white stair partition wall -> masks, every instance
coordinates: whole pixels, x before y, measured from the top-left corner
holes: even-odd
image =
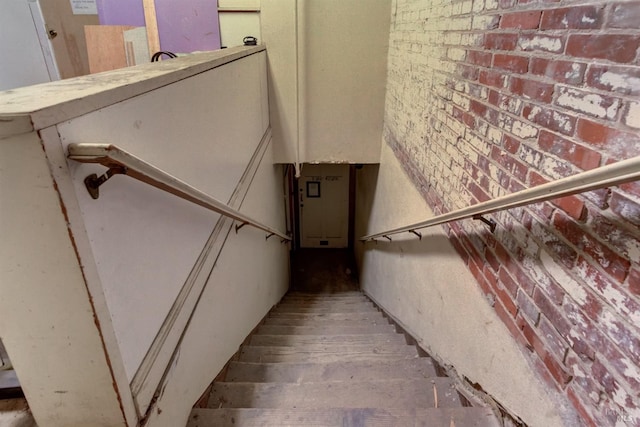
[[[89,173],[104,173],[104,166],[79,164],[66,158],[69,143],[116,141],[121,146],[218,199],[229,201],[269,127],[264,46],[229,49],[37,86],[0,94],[0,148],[4,167],[0,174],[3,191],[19,177],[24,186],[49,192],[51,203],[31,202],[27,192],[14,190],[0,208],[3,218],[3,255],[12,244],[23,246],[11,257],[3,257],[2,276],[14,284],[12,299],[29,298],[28,305],[5,303],[0,331],[19,374],[23,373],[26,394],[37,420],[44,425],[78,425],[66,408],[78,403],[71,393],[51,391],[53,384],[30,373],[37,359],[43,370],[65,360],[64,355],[42,349],[36,357],[27,355],[29,340],[16,344],[29,327],[17,332],[15,327],[30,311],[39,310],[43,319],[66,312],[76,328],[93,330],[104,360],[90,359],[106,370],[113,399],[104,397],[104,402],[114,402],[123,425],[135,425],[147,412],[153,393],[141,400],[128,389],[158,332],[167,321],[168,311],[189,279],[204,287],[210,271],[197,271],[199,259],[206,255],[203,250],[218,220],[217,214],[131,179],[112,179],[105,185],[98,200],[92,200],[82,182]],[[160,368],[147,382],[154,391],[159,384],[192,312],[172,320],[176,324],[157,357]],[[76,274],[75,281],[52,275],[49,288],[61,293],[47,310],[47,294],[37,295],[42,283],[34,278],[41,265],[46,270],[63,264]],[[76,376],[58,382],[59,389],[72,380],[87,398],[103,390],[88,376]],[[46,223],[56,236],[34,232],[29,244],[21,239],[26,224]],[[65,294],[72,285],[84,291],[85,304],[65,305]],[[34,162],[34,166],[23,170],[11,164],[10,154],[30,147],[24,163]],[[84,404],[85,411],[98,419],[83,419],[80,425],[99,424],[100,407]],[[52,248],[67,246],[75,262],[52,262],[65,254]],[[71,327],[68,341],[91,341]],[[89,347],[78,356],[76,366],[81,367]],[[91,327],[77,316],[88,313]],[[5,330],[14,330],[12,338],[4,340]],[[270,239],[270,243],[286,248],[278,239]],[[231,328],[230,335],[247,334]],[[245,228],[238,235],[251,235]],[[120,425],[111,419],[106,425]],[[31,170],[39,173],[30,180]],[[7,322],[4,313],[12,313]]]
[[[91,288],[88,281],[96,278],[91,271],[90,261],[84,262],[79,254],[89,249],[88,242],[69,231],[68,224],[77,207],[62,201],[40,135],[35,131],[8,136],[5,128],[5,137],[0,139],[0,236],[0,333],[36,422],[41,426],[59,427],[81,425],[103,425],[118,426],[135,425],[137,419],[128,385],[124,377],[118,348],[100,287]],[[0,120],[0,130],[7,123]],[[50,128],[41,133],[49,133]]]
[[[124,149],[219,200],[228,201],[268,127],[265,53],[261,52],[72,120],[58,126],[63,148],[67,149],[69,143],[114,141]],[[83,184],[84,177],[91,173],[104,173],[102,165],[71,165],[74,185],[101,279],[120,346],[127,378],[133,384],[136,375],[173,305],[186,282],[216,223],[220,219],[218,215],[142,183],[115,177],[105,185],[98,200],[91,199]],[[136,385],[133,390],[139,415],[145,414],[183,329],[175,326],[154,366],[155,378],[146,379],[145,386]],[[194,287],[202,286],[209,272],[202,271]],[[187,309],[177,321],[184,327],[190,313]]]
[[[260,322],[272,307],[278,303],[287,290],[289,283],[289,247],[274,237],[266,240],[263,231],[250,227],[244,227],[237,233],[232,229],[220,254],[191,320],[177,351],[177,356],[170,366],[162,383],[161,393],[149,415],[148,425],[153,427],[164,426],[185,426],[192,407],[238,349],[249,334]],[[265,153],[239,210],[250,216],[260,211],[259,221],[270,224],[284,223],[282,188],[283,167],[272,164],[273,148],[271,143]]]

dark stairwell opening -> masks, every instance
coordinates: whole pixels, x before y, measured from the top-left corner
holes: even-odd
[[[357,176],[359,171],[369,166],[351,164],[349,165],[303,165],[301,177],[296,179],[293,175],[294,169],[289,167],[287,181],[288,186],[289,222],[288,229],[293,230],[294,238],[291,254],[291,278],[290,291],[321,293],[334,293],[359,290],[357,264],[354,251],[356,244],[356,218]],[[324,232],[318,233],[319,238],[307,237],[309,227],[302,224],[309,220],[304,218],[306,210],[310,208],[310,201],[320,201],[312,208],[322,211],[324,216],[334,214],[342,217],[338,232],[333,235],[341,235],[345,238],[341,241],[323,237],[332,234]],[[321,215],[313,214],[306,217],[318,221]],[[330,191],[342,193],[338,198],[326,193]],[[344,181],[341,187],[334,186],[338,178]],[[318,191],[313,196],[309,191]],[[335,205],[339,205],[337,213]],[[313,167],[313,172],[307,172]],[[321,224],[320,228],[328,226]]]
[[[350,248],[330,249],[301,248],[291,253],[291,292],[324,293],[328,294],[353,291],[359,291],[356,266],[353,254]]]

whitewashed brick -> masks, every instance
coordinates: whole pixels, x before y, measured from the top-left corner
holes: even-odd
[[[449,48],[447,53],[447,57],[452,60],[457,61],[463,61],[466,57],[466,50],[458,48]]]
[[[624,123],[629,126],[640,129],[640,102],[635,101],[630,103],[627,111],[624,117]]]
[[[619,108],[619,100],[615,99],[607,98],[595,93],[585,92],[565,87],[559,88],[559,94],[556,101],[558,105],[591,115],[596,117],[603,118],[614,119]]]
[[[524,139],[531,138],[535,138],[538,134],[538,129],[530,124],[516,120],[513,124],[511,130],[512,133],[517,136]]]
[[[493,127],[489,127],[489,128],[486,135],[489,140],[495,144],[500,144],[500,143],[502,139],[503,133],[502,131],[498,129]]]

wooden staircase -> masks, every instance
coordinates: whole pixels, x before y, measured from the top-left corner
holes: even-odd
[[[407,345],[406,339],[361,292],[344,292],[332,294],[289,293],[271,312],[263,323],[240,350],[237,360],[230,362],[224,381],[214,382],[207,408],[193,410],[187,427],[322,426],[357,427],[408,426],[500,426],[490,408],[465,406],[466,399],[461,398],[450,378],[439,376],[431,358],[420,357],[415,346]]]

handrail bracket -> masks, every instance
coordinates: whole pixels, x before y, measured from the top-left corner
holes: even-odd
[[[420,241],[422,238],[422,234],[419,232],[415,230],[409,230],[409,232],[417,236],[419,239]]]
[[[472,218],[475,220],[479,220],[486,224],[490,229],[491,233],[494,233],[497,226],[497,223],[492,219],[487,219],[481,215],[474,215]]]
[[[243,222],[240,224],[236,224],[235,227],[236,234],[237,234],[239,230],[243,227],[248,224],[247,222]]]
[[[89,175],[84,179],[84,183],[87,190],[93,199],[99,199],[99,187],[112,177],[113,175],[120,174],[127,174],[127,168],[122,166],[116,166],[114,167],[110,167],[107,172],[99,177],[95,173]]]

